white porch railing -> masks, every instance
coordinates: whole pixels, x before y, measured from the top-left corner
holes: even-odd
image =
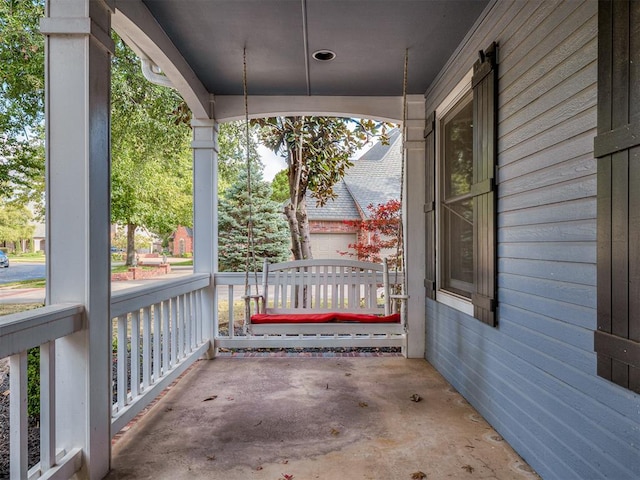
[[[214,324],[215,348],[294,348],[353,347],[404,347],[406,343],[406,334],[386,333],[368,333],[366,324],[335,324],[331,334],[320,334],[316,332],[304,333],[298,325],[296,335],[287,333],[287,325],[282,325],[282,333],[253,335],[242,330],[245,312],[242,297],[245,293],[245,274],[237,272],[219,272],[214,275],[214,279],[217,317]],[[256,277],[252,274],[248,276],[251,293],[255,293]],[[400,273],[396,279],[395,271],[390,276],[393,283],[401,284],[403,279]],[[383,284],[382,273],[379,274],[379,284]],[[261,283],[262,274],[259,274],[257,282]]]
[[[112,381],[114,396],[112,411],[111,436],[115,435],[164,389],[209,349],[210,343],[205,331],[202,304],[202,291],[210,285],[210,274],[196,274],[173,281],[122,291],[112,296],[111,306],[113,347],[115,364]]]
[[[0,359],[9,356],[10,360],[10,479],[68,479],[81,468],[82,448],[65,450],[58,448],[55,431],[55,340],[64,337],[82,329],[83,306],[70,304],[60,304],[0,317]],[[40,347],[40,462],[28,471],[28,439],[27,412],[28,400],[27,355],[28,349]]]

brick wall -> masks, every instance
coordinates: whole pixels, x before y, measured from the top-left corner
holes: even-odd
[[[193,241],[192,237],[188,233],[187,228],[183,226],[179,226],[174,234],[172,246],[171,251],[173,256],[179,256],[184,253],[185,254],[191,254],[193,251]],[[181,244],[184,246],[181,248]]]

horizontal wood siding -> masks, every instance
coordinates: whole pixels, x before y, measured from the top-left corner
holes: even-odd
[[[426,94],[427,111],[433,111],[475,62],[478,51],[495,40],[499,44],[498,181],[498,329],[493,329],[443,304],[427,299],[427,359],[451,382],[545,479],[638,478],[640,467],[640,396],[597,377],[593,335],[596,325],[596,163],[592,152],[596,125],[597,78],[597,1],[498,1],[489,6],[481,23],[469,34]]]

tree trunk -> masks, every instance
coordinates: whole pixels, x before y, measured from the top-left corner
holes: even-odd
[[[126,266],[133,266],[135,258],[135,232],[138,226],[134,224],[127,224],[127,243]]]
[[[290,232],[291,244],[291,251],[295,260],[299,260],[302,259],[302,252],[300,240],[300,234],[298,220],[294,208],[292,204],[287,204],[285,207],[285,214],[287,218],[288,223]]]
[[[298,224],[298,226],[302,259],[312,259],[313,257],[311,250],[310,228],[307,211],[305,198],[303,198],[298,205],[298,209],[296,213]]]

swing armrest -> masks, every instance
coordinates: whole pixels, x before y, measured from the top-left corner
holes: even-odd
[[[264,295],[245,295],[241,297],[244,299],[246,307],[249,307],[252,300],[254,301],[255,309],[255,313],[264,313]]]

